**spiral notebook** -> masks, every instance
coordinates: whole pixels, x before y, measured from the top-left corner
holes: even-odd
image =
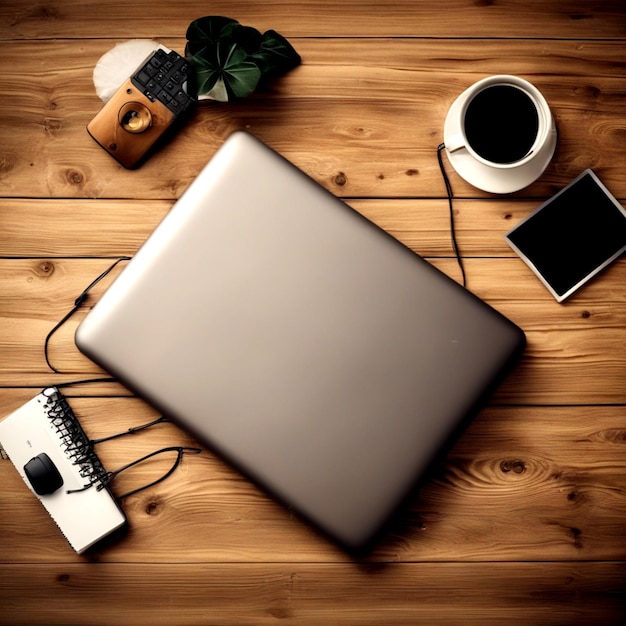
[[[39,499],[75,551],[81,553],[123,525],[127,519],[109,489],[100,484],[106,472],[75,415],[61,392],[56,387],[49,387],[0,422],[0,444],[33,494]],[[62,484],[52,493],[40,495],[35,491],[24,467],[35,457],[42,454],[47,455],[58,471]],[[84,489],[88,484],[93,487]]]

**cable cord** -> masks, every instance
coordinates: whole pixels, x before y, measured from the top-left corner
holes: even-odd
[[[467,285],[466,276],[463,260],[459,250],[456,235],[455,223],[453,207],[453,193],[451,185],[444,166],[442,155],[446,145],[442,142],[437,149],[437,156],[440,169],[446,189],[447,196],[449,207],[450,225],[452,245],[462,276],[462,284],[464,288]]]
[[[56,373],[62,373],[51,362],[49,356],[49,343],[53,335],[75,314],[85,301],[89,292],[93,287],[110,273],[120,262],[130,260],[131,257],[125,256],[119,258],[87,286],[75,300],[72,308],[49,332],[46,337],[44,343],[44,354],[45,360],[49,368]]]

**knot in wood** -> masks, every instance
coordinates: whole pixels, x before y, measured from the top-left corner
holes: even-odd
[[[146,505],[145,510],[147,515],[158,515],[160,512],[163,506],[161,501],[156,499],[151,499]]]
[[[500,464],[500,469],[503,473],[507,473],[512,472],[518,474],[520,474],[524,472],[526,468],[524,461],[517,459],[513,460],[503,460]]]
[[[55,267],[53,263],[47,260],[39,263],[36,267],[36,273],[40,276],[44,277],[48,277],[52,275],[55,269]]]
[[[334,183],[339,186],[345,186],[347,182],[347,178],[345,174],[346,173],[340,172],[335,176],[334,181]]]
[[[66,179],[69,184],[73,185],[78,186],[82,185],[84,181],[84,177],[82,173],[76,170],[71,169],[66,171]]]
[[[575,527],[570,527],[569,532],[573,540],[574,547],[578,549],[582,549],[583,545],[581,535],[582,537],[582,532],[579,528]]]
[[[45,133],[53,137],[62,127],[62,123],[60,119],[51,117],[45,117],[42,123]]]

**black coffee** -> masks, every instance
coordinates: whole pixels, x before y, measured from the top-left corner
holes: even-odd
[[[474,96],[467,107],[464,120],[464,127],[467,140],[472,149],[483,158],[489,161],[502,164],[515,162],[525,157],[529,152],[537,136],[539,125],[538,113],[534,103],[526,93],[513,86],[495,85],[486,88]]]

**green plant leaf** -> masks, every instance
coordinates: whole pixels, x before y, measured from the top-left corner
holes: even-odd
[[[200,50],[197,54],[192,57],[187,57],[193,67],[195,75],[195,83],[196,96],[209,93],[219,78],[219,73],[216,62],[210,57],[208,52],[204,55],[204,50]]]
[[[297,66],[301,61],[300,57],[286,39],[273,30],[268,31],[262,35],[259,31],[251,27],[241,25],[235,20],[220,16],[207,16],[196,20],[190,24],[187,30],[187,44],[185,50],[185,55],[191,63],[195,71],[196,96],[206,96],[221,101],[245,97],[254,91],[261,79],[277,76]]]
[[[252,27],[244,26],[238,24],[233,30],[231,36],[233,41],[245,49],[248,54],[256,53],[260,49],[262,42],[262,35],[258,30]]]
[[[189,26],[186,33],[187,44],[186,51],[186,56],[194,56],[202,49],[208,46],[210,47],[216,45],[218,41],[232,37],[233,30],[240,24],[236,20],[220,16],[206,16],[193,21]]]
[[[301,58],[291,44],[281,35],[273,30],[269,30],[264,33],[259,51],[251,55],[261,70],[264,78],[276,77],[292,69],[301,63]]]
[[[201,50],[191,58],[191,62],[195,69],[198,96],[205,95],[220,101],[226,101],[236,98],[246,97],[255,90],[261,77],[261,72],[255,63],[247,60],[248,56],[245,50],[237,44],[221,41],[213,48],[207,47]]]
[[[229,95],[239,98],[248,96],[255,90],[261,77],[261,72],[258,67],[254,62],[247,60],[248,56],[246,50],[235,44],[231,45],[222,69],[222,75]],[[226,49],[227,45],[222,47]]]
[[[204,93],[209,99],[221,102],[228,102],[229,98],[228,91],[225,84],[224,80],[219,77],[210,90],[209,90]]]

